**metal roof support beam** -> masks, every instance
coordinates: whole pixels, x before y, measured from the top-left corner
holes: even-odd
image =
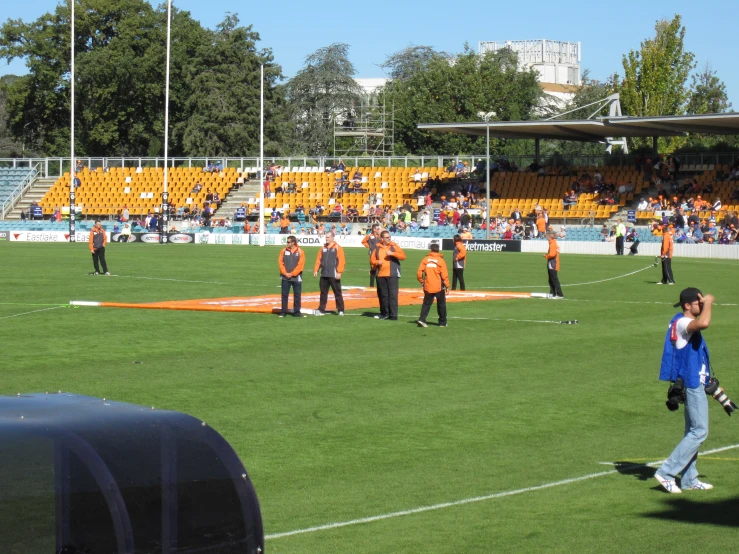
[[[540,162],[540,138],[535,138],[535,162],[538,166]]]

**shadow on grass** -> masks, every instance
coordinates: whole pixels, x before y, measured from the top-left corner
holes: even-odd
[[[678,521],[695,524],[707,524],[739,527],[739,496],[729,499],[716,502],[705,502],[682,497],[678,498],[672,496],[666,502],[666,509],[662,511],[643,514],[647,517],[674,521]]]
[[[642,481],[646,481],[650,479],[654,476],[656,469],[647,465],[641,464],[636,464],[632,462],[618,461],[614,463],[614,465],[616,470],[620,473],[626,475],[631,475]]]

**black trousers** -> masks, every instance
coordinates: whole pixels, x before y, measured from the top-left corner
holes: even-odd
[[[671,258],[667,257],[662,259],[662,283],[665,284],[670,283],[674,283],[674,279],[671,267]]]
[[[377,269],[370,268],[370,287],[375,287],[375,282],[377,271]]]
[[[447,321],[446,294],[444,290],[435,293],[431,293],[424,291],[424,298],[420,315],[419,320],[425,322],[435,298],[437,302],[437,307],[438,321],[439,325],[446,325]]]
[[[107,274],[108,270],[105,258],[105,247],[101,247],[93,250],[92,257],[95,271],[99,273],[100,272],[99,263],[102,267],[102,272]]]
[[[293,302],[293,315],[299,316],[301,311],[301,303],[302,281],[293,281],[285,279],[281,279],[281,291],[282,295],[281,313],[285,315],[288,311],[289,295],[291,287],[292,287],[294,295]]]
[[[456,290],[457,286],[457,282],[459,281],[461,291],[465,290],[464,272],[464,268],[457,268],[453,268],[452,290]]]
[[[319,307],[319,311],[324,312],[326,309],[329,287],[333,292],[337,311],[344,312],[344,304],[340,280],[332,277],[325,277],[321,276],[319,283],[320,294]]]
[[[377,277],[377,289],[380,308],[381,316],[385,316],[392,320],[397,320],[398,316],[398,298],[399,278],[396,276],[392,277]]]
[[[616,237],[616,251],[617,255],[624,255],[624,236],[618,236],[620,237]]]
[[[558,275],[558,271],[554,269],[548,269],[548,277],[550,289],[550,295],[555,296],[563,297],[561,286],[559,282]]]

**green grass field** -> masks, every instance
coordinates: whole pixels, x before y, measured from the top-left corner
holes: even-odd
[[[566,300],[524,299],[449,305],[450,327],[420,329],[413,323],[421,307],[401,307],[399,322],[379,321],[349,311],[346,317],[283,319],[267,315],[60,307],[72,300],[147,301],[278,293],[277,247],[110,245],[106,258],[115,277],[85,276],[93,268],[86,246],[0,243],[0,394],[61,390],[189,413],[213,426],[233,445],[249,472],[260,499],[270,553],[713,552],[739,543],[739,414],[729,418],[715,401],[709,400],[711,432],[703,450],[737,446],[699,459],[700,472],[716,489],[673,496],[659,490],[647,466],[622,473],[600,462],[651,462],[667,457],[682,435],[683,413],[671,413],[664,407],[666,385],[657,380],[663,337],[681,288],[694,285],[717,296],[713,322],[706,335],[716,373],[729,394],[739,401],[739,295],[737,262],[677,258],[673,264],[677,286],[657,286],[659,267],[591,285],[566,286],[616,277],[650,265],[651,257],[562,256],[561,278]],[[540,254],[471,254],[466,274],[468,287],[536,287],[529,290],[546,291],[546,270]],[[367,285],[367,258],[364,250],[348,249],[344,285]],[[446,504],[435,509],[287,536],[271,535]],[[414,273],[423,253],[411,251],[400,286],[416,286]],[[578,326],[521,321],[574,320]],[[317,291],[317,281],[308,276],[303,290]],[[312,266],[316,249],[306,248]]]

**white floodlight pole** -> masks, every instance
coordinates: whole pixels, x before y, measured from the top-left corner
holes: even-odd
[[[164,131],[164,173],[163,190],[161,208],[161,224],[160,243],[165,245],[168,241],[169,206],[168,199],[168,148],[169,104],[170,72],[171,38],[171,16],[172,0],[168,0],[167,15],[166,73],[165,74],[165,108]]]
[[[74,154],[75,148],[75,87],[74,78],[75,72],[74,68],[75,56],[75,4],[76,0],[70,0],[70,20],[71,24],[70,39],[70,110],[71,114],[70,123],[70,185],[69,208],[69,240],[71,244],[76,242],[75,186],[76,166]]]
[[[259,245],[264,247],[265,243],[264,214],[264,199],[265,201],[264,186],[265,175],[264,168],[264,65],[261,65],[260,96],[260,158],[259,156],[260,169],[259,173],[260,177],[260,192],[259,215]]]

